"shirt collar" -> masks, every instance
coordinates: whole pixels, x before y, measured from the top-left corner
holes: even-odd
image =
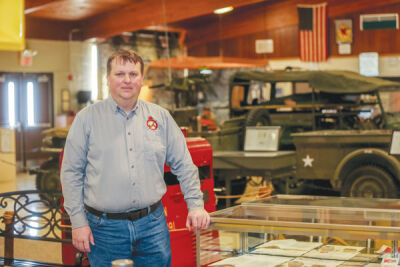
[[[109,96],[106,101],[107,101],[108,106],[115,112],[118,112],[123,109],[117,104],[111,95],[109,95]],[[138,99],[135,106],[134,107],[131,111],[131,112],[135,112],[141,104],[141,101],[142,100]]]

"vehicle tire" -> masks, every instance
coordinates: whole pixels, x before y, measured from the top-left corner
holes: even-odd
[[[271,122],[268,110],[260,108],[256,108],[249,111],[247,115],[245,125],[248,126],[267,126],[271,125]]]
[[[61,192],[60,175],[58,164],[58,157],[55,157],[43,163],[40,167],[40,171],[36,174],[36,186],[37,190],[55,192],[54,194],[47,193],[39,193],[41,199],[49,201],[52,205],[56,205],[60,202],[61,194],[56,193]]]
[[[90,264],[86,253],[85,253],[78,251],[75,256],[75,265],[73,266],[80,267],[90,267]]]
[[[303,180],[299,179],[290,179],[287,181],[284,179],[273,179],[272,181],[274,188],[274,193],[277,194],[286,194],[297,195],[306,194],[308,190],[307,183]]]
[[[381,168],[377,166],[368,165],[370,166],[363,166],[356,169],[349,173],[344,182],[344,186],[342,189],[342,195],[352,197],[380,198],[396,198],[398,194],[397,193],[398,188],[394,181],[392,176],[388,172]]]
[[[59,169],[53,169],[49,170],[45,170],[43,173],[38,173],[36,179],[36,183],[38,190],[44,191],[48,191],[50,193],[40,193],[39,195],[42,200],[45,200],[49,202],[51,206],[56,206],[60,204],[61,194],[60,174],[58,170]]]

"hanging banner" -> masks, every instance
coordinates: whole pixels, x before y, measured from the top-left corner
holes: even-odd
[[[24,5],[24,0],[0,0],[0,50],[21,51],[25,49],[25,28]]]
[[[353,34],[352,25],[352,20],[350,19],[344,19],[340,20],[335,20],[336,39],[336,43],[339,44],[352,43]]]
[[[299,40],[300,60],[308,62],[322,62],[327,61],[327,4],[325,3],[314,5],[299,5],[297,6],[299,21]]]

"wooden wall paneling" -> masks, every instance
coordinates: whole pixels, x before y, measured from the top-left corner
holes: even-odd
[[[221,41],[224,56],[231,57],[254,58],[260,58],[293,57],[299,57],[298,36],[298,30],[297,25],[289,27],[263,32],[254,33],[238,37],[226,39]],[[188,56],[218,56],[219,46],[220,41],[216,40],[208,43],[195,45],[188,48]],[[255,49],[255,41],[258,39],[270,39],[274,40],[274,52],[270,54],[256,54]]]
[[[284,28],[278,29],[272,32],[271,39],[274,39],[274,50],[276,50],[272,56],[275,57],[299,57],[299,34],[297,25],[292,25],[294,26],[289,26]],[[276,39],[276,45],[275,43]]]
[[[231,5],[236,8],[231,14],[224,17],[231,31],[224,30],[224,39],[280,28],[284,28],[297,24],[297,4],[311,4],[320,3],[322,0],[217,0],[142,0],[138,1],[126,0],[84,0],[25,0],[26,4],[25,12],[27,19],[34,18],[53,19],[53,23],[60,24],[64,21],[77,21],[85,19],[80,25],[85,39],[93,37],[110,37],[120,34],[125,31],[135,31],[151,26],[175,23],[182,23],[188,25],[187,29],[192,30],[192,35],[188,39],[188,44],[192,46],[202,42],[210,42],[217,39],[215,24],[207,24],[214,9]],[[328,17],[332,18],[355,13],[361,10],[374,10],[391,5],[398,4],[399,0],[323,0],[328,3]],[[60,39],[61,30],[53,32],[56,38],[52,38],[50,34],[46,34],[39,31],[31,31],[41,38],[46,35],[51,37],[47,39]],[[163,3],[165,3],[166,12],[163,16]],[[191,24],[187,20],[195,18]],[[208,26],[203,29],[203,24]],[[33,34],[31,38],[37,38]]]
[[[400,2],[397,0],[381,0],[377,1],[373,0],[350,0],[352,1],[344,0],[328,0],[328,15],[331,19],[331,17],[336,17],[349,14],[357,13],[361,10],[374,10],[390,5],[394,4],[398,4]]]
[[[200,25],[188,30],[187,39],[187,45],[189,46],[212,41],[217,40],[222,37],[224,39],[247,35],[253,33],[261,32],[279,28],[283,28],[288,26],[297,25],[298,21],[296,7],[286,2],[277,2],[279,3],[269,5],[264,3],[243,7],[230,13],[224,15],[221,20],[222,30],[221,36],[218,34],[218,25],[212,23]]]
[[[259,4],[240,9],[236,15],[233,11],[232,16],[226,16],[222,18],[223,32],[220,36],[216,30],[215,22],[192,28],[188,32],[187,42],[189,55],[197,56],[209,56],[218,54],[218,45],[209,45],[209,43],[219,43],[218,39],[222,37],[223,41],[224,56],[230,56],[256,58],[265,57],[265,55],[259,55],[255,54],[255,39],[274,39],[274,53],[266,55],[268,58],[283,57],[299,57],[298,40],[297,11],[293,2],[300,2],[296,0],[289,4],[288,2],[278,2],[269,4],[266,9]],[[400,30],[384,30],[360,31],[359,26],[359,15],[371,13],[400,13],[400,3],[393,4],[386,6],[381,6],[377,3],[364,0],[355,0],[354,2],[360,4],[363,10],[352,14],[346,14],[346,5],[348,1],[341,0],[329,1],[328,14],[338,14],[341,16],[333,17],[329,15],[328,24],[328,46],[329,56],[338,56],[338,46],[336,43],[335,27],[334,23],[335,19],[351,18],[353,21],[353,38],[352,51],[351,55],[357,55],[362,52],[375,51],[379,53],[400,53],[400,46],[396,45],[400,42]],[[209,54],[204,54],[203,46],[206,46]],[[354,11],[356,6],[352,3],[349,7]],[[264,26],[259,22],[263,20],[267,22]],[[233,47],[238,47],[238,51],[234,51]],[[392,2],[383,0],[386,4]],[[368,1],[370,8],[366,8]],[[287,17],[286,21],[283,17]]]
[[[203,55],[204,56],[219,56],[219,49],[220,43],[217,41],[212,42],[207,44],[207,50],[206,48],[207,54]]]
[[[336,43],[335,26],[334,21],[337,19],[352,19],[353,23],[353,42],[351,46],[352,51],[351,55],[358,56],[359,53],[366,52],[377,52],[380,54],[400,53],[400,46],[397,45],[400,43],[400,31],[394,29],[374,30],[360,31],[359,20],[360,14],[369,14],[392,13],[400,13],[400,3],[394,4],[382,7],[366,9],[353,14],[343,15],[329,19],[329,56],[340,56],[338,52],[338,46]]]
[[[197,57],[201,57],[206,55],[207,53],[207,49],[206,45],[199,45],[197,46],[193,46],[187,49],[187,54],[191,56]]]

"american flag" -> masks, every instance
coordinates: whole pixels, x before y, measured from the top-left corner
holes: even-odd
[[[310,62],[319,62],[327,60],[327,17],[326,2],[321,4],[313,5],[298,5],[299,27],[299,32],[300,60]]]

